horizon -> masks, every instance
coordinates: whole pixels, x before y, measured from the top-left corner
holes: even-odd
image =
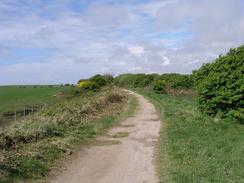
[[[0,86],[21,85],[49,85],[71,83],[75,83],[82,78],[87,78],[96,74],[108,74],[117,75],[125,73],[174,73],[189,74],[194,70],[198,69],[202,64],[211,62],[221,54],[225,54],[231,48],[235,48],[244,44],[244,0],[216,0],[210,1],[202,0],[198,1],[190,0],[96,0],[89,1],[85,0],[81,1],[77,0],[0,0]]]

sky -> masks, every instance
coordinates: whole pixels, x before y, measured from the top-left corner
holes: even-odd
[[[244,0],[115,0],[0,0],[0,85],[29,84],[46,84],[75,83],[81,78],[87,78],[97,73],[117,75],[123,73],[190,73],[205,63],[213,61],[218,55],[226,53],[231,47],[237,47],[244,44]]]

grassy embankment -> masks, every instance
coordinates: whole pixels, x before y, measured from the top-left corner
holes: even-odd
[[[244,183],[244,126],[229,120],[212,118],[204,114],[197,109],[197,105],[194,100],[184,99],[167,95],[154,94],[152,91],[140,90],[139,92],[148,98],[156,107],[163,122],[160,139],[158,147],[157,158],[158,173],[160,178],[160,182],[194,183],[204,182],[223,183]]]
[[[90,141],[100,134],[105,132],[105,130],[119,122],[121,119],[133,114],[136,104],[136,99],[127,96],[120,90],[114,88],[104,89],[102,91],[62,101],[58,103],[47,106],[40,111],[15,124],[5,132],[0,135],[0,149],[1,153],[0,164],[0,182],[13,182],[30,180],[34,180],[45,177],[50,169],[55,166],[55,162],[66,154],[70,154],[77,145],[86,143]]]

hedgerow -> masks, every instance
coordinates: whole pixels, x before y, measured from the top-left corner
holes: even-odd
[[[156,74],[122,74],[115,78],[115,83],[120,86],[127,87],[131,87],[135,88],[144,87],[151,85],[154,80],[154,78],[158,75]]]
[[[77,86],[79,89],[80,90],[75,90],[79,93],[95,92],[102,88],[103,87],[109,85],[113,82],[113,76],[109,75],[102,75],[98,74],[88,79],[84,80],[85,79],[80,79]]]
[[[172,73],[168,74],[164,74],[160,75],[154,79],[159,80],[163,80],[165,81],[165,85],[168,87],[176,89],[188,89],[193,87],[193,80],[191,76],[191,75],[180,74],[176,73]]]
[[[152,89],[154,92],[159,93],[167,93],[167,89],[179,90],[182,89],[191,89],[193,85],[193,80],[191,75],[186,75],[173,73],[171,74],[160,74],[162,75],[156,74],[122,74],[115,78],[115,84],[116,84],[123,87],[132,88],[143,88],[147,87]]]

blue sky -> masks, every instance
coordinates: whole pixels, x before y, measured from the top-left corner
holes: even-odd
[[[0,85],[15,84],[45,84],[70,82],[74,83],[81,78],[85,78],[97,73],[107,73],[112,74],[145,72],[150,73],[166,73],[170,72],[189,73],[193,70],[200,67],[203,63],[210,62],[220,54],[224,53],[231,47],[236,47],[244,43],[244,1],[240,0],[197,0],[79,0],[0,0]]]

